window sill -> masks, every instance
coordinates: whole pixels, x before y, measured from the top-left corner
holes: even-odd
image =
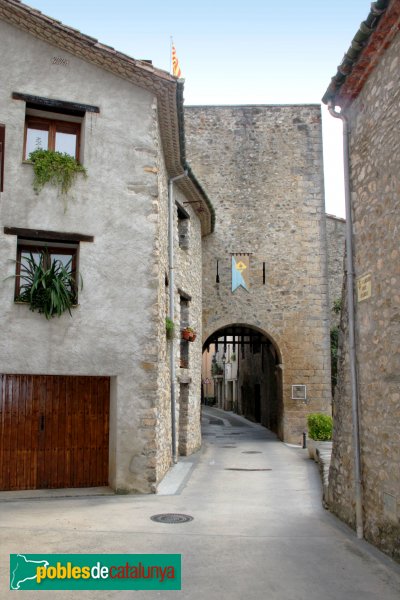
[[[20,301],[18,300],[14,300],[14,304],[19,305],[25,306],[29,306],[29,302]],[[80,306],[80,304],[79,303],[71,305],[71,308],[76,308]]]

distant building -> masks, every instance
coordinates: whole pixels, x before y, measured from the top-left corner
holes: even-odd
[[[361,481],[362,491],[362,513],[365,538],[396,559],[400,560],[400,263],[399,235],[400,225],[400,1],[379,0],[373,3],[367,19],[362,23],[322,101],[341,107],[349,126],[350,182],[353,226],[353,253],[355,277],[355,321],[357,369],[359,389]],[[338,388],[334,403],[334,442],[329,484],[331,509],[350,525],[355,526],[354,480],[351,399],[347,334],[349,324],[348,307],[344,306],[342,317],[342,336]]]

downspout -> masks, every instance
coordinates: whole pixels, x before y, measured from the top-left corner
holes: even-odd
[[[349,135],[348,122],[345,116],[340,112],[336,112],[333,101],[328,101],[328,107],[329,113],[334,117],[342,120],[343,128],[343,151],[344,173],[345,202],[346,222],[345,236],[346,240],[346,273],[348,316],[349,320],[348,325],[349,331],[348,335],[349,343],[350,378],[351,386],[352,424],[355,470],[355,493],[356,515],[356,532],[359,539],[363,538],[362,486],[360,452],[360,430],[359,407],[359,396],[356,363],[355,324],[354,291],[353,237],[352,236],[352,218],[351,209],[349,151]]]
[[[175,219],[174,203],[173,184],[177,181],[187,176],[187,170],[183,174],[169,179],[168,184],[168,251],[169,273],[169,317],[174,323],[175,301],[174,295],[175,291],[174,262],[174,241]],[[170,347],[170,385],[171,407],[171,432],[172,454],[172,460],[175,465],[178,461],[176,443],[177,439],[176,430],[176,379],[175,372],[176,368],[175,363],[175,344],[171,340]]]

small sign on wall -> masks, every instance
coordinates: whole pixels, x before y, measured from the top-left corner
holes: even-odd
[[[297,400],[301,400],[305,401],[307,398],[306,389],[306,385],[292,385],[292,399]]]
[[[372,291],[372,278],[371,274],[367,274],[357,279],[357,297],[358,303],[371,297]]]

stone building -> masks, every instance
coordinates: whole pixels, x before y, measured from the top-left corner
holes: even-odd
[[[333,307],[336,301],[341,301],[343,281],[343,265],[345,246],[345,219],[328,214],[326,216],[327,242],[328,273],[329,307],[330,307],[331,327],[339,325],[340,312],[334,312]]]
[[[171,396],[170,363],[175,359],[180,382],[176,387],[176,445],[184,455],[200,447],[201,281],[201,238],[212,230],[213,208],[184,158],[182,86],[176,79],[147,62],[131,59],[15,0],[0,0],[0,143],[1,155],[0,228],[0,334],[0,489],[21,489],[51,487],[84,487],[108,484],[118,492],[153,492],[171,464]],[[71,258],[76,282],[81,274],[84,284],[72,312],[49,320],[16,301],[20,279],[14,279],[16,259],[24,265],[31,251],[38,261],[45,247],[51,262],[57,259],[66,264]],[[38,145],[47,150],[60,150],[78,158],[87,170],[87,180],[80,173],[65,202],[56,187],[47,184],[37,196],[32,188],[33,170],[28,154]],[[170,310],[169,297],[174,301],[175,330],[191,325],[199,333],[194,343],[166,339],[166,316]],[[168,203],[173,202],[169,254]],[[182,177],[173,184],[170,178]]]
[[[400,70],[400,3],[396,0],[381,0],[373,3],[367,19],[362,23],[322,101],[341,108],[341,113],[348,123],[349,139],[349,160],[354,272],[355,342],[358,389],[361,508],[361,529],[368,540],[396,559],[400,559],[400,400],[400,259],[399,250],[400,210]],[[348,332],[350,323],[347,305],[341,316],[342,337],[338,388],[334,404],[334,441],[329,485],[330,507],[339,517],[354,527],[356,523],[354,449],[353,445]]]
[[[237,410],[271,428],[284,440],[297,443],[301,440],[308,413],[318,411],[329,412],[331,401],[330,375],[329,312],[320,107],[315,105],[287,106],[205,106],[185,108],[185,126],[188,158],[216,208],[217,219],[215,231],[203,241],[203,345],[206,350],[214,344],[224,347],[233,338],[238,370]],[[232,275],[242,285],[232,286]]]

